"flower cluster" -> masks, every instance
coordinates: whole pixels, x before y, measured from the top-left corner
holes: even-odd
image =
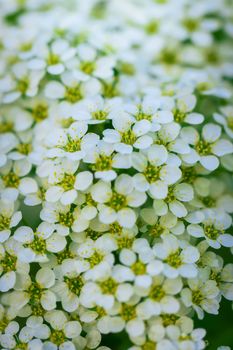
[[[202,320],[206,313],[217,315],[222,298],[233,301],[233,264],[225,262],[221,254],[221,246],[233,250],[233,237],[230,232],[233,209],[233,194],[231,188],[233,165],[233,89],[231,83],[233,75],[233,51],[230,47],[233,31],[228,1],[152,0],[86,0],[9,0],[1,2],[0,69],[0,224],[0,344],[2,349],[57,350],[111,349],[105,343],[106,334],[125,332],[131,344],[128,350],[201,350],[206,348],[205,330],[194,326],[194,314]]]

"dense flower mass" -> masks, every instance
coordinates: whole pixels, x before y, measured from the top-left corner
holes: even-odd
[[[104,340],[108,334],[124,332],[130,341],[129,350],[201,350],[206,348],[205,329],[195,327],[194,316],[203,319],[206,313],[217,315],[222,298],[233,301],[233,264],[223,261],[221,246],[233,252],[233,237],[231,233],[233,206],[231,186],[233,167],[233,65],[231,1],[225,0],[108,0],[0,0],[0,103],[0,341],[1,349],[54,350],[109,349]]]

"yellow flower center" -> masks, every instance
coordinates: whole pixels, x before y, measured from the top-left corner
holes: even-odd
[[[192,291],[192,300],[193,304],[200,305],[200,304],[204,298],[200,290],[194,290],[196,291]]]
[[[122,74],[129,75],[131,76],[135,74],[135,68],[133,64],[126,62],[120,62],[119,65],[119,70]]]
[[[157,221],[157,223],[150,227],[149,230],[149,235],[153,237],[153,238],[157,238],[161,236],[161,235],[164,231],[164,227],[162,227]]]
[[[155,343],[151,341],[148,341],[144,343],[141,347],[142,350],[156,350],[156,343]]]
[[[97,265],[103,260],[104,256],[103,254],[97,251],[95,251],[92,255],[92,256],[87,259],[90,264],[91,269],[92,268]]]
[[[75,257],[73,253],[71,252],[69,248],[64,248],[66,249],[61,252],[57,254],[56,253],[57,262],[60,266],[64,260],[67,259],[73,259]]]
[[[0,216],[0,231],[2,231],[8,229],[9,229],[10,225],[10,223],[11,219],[9,217],[3,216],[1,213]]]
[[[128,145],[132,145],[136,142],[137,138],[133,131],[130,129],[128,130],[123,133],[122,132],[121,138],[121,142],[122,142]]]
[[[5,315],[4,315],[2,319],[0,321],[0,332],[1,332],[3,333],[5,329],[8,325],[10,321],[9,321]]]
[[[72,138],[68,136],[68,141],[66,145],[62,147],[65,151],[71,153],[75,152],[80,151],[81,147],[81,140],[78,138],[72,139]]]
[[[65,173],[61,182],[57,183],[66,191],[72,190],[74,188],[74,184],[76,179],[76,176],[73,174],[71,174]]]
[[[4,121],[4,120],[0,122],[0,134],[5,133],[11,131],[12,131],[13,127],[13,122],[8,121]]]
[[[59,213],[58,216],[58,222],[62,225],[67,226],[65,227],[70,227],[72,226],[74,221],[74,217],[73,212],[67,211],[69,212],[63,213]]]
[[[36,305],[40,304],[41,296],[42,298],[43,288],[36,282],[32,282],[30,286],[27,290],[28,293],[30,297],[30,302],[29,300],[30,305]]]
[[[148,164],[143,174],[144,174],[144,175],[149,183],[152,183],[160,179],[160,171],[162,167],[160,166],[156,166],[158,167],[151,165],[153,164]]]
[[[120,314],[122,318],[126,321],[129,321],[135,318],[136,318],[136,313],[135,306],[130,305],[123,303],[121,307]]]
[[[118,247],[119,249],[128,248],[128,249],[132,247],[134,240],[135,239],[127,236],[120,236],[122,237],[118,237],[117,240]]]
[[[48,117],[48,106],[45,104],[42,103],[38,104],[34,107],[32,111],[32,115],[34,119],[36,122],[40,122],[44,120]]]
[[[79,101],[83,98],[83,96],[81,92],[80,86],[78,85],[76,86],[70,87],[66,87],[65,98],[68,102],[73,103],[75,103]]]
[[[227,119],[227,125],[232,131],[233,129],[233,116],[228,116]]]
[[[125,196],[121,194],[114,191],[113,192],[111,198],[107,204],[112,208],[117,211],[118,211],[126,207],[127,205],[127,200]]]
[[[3,181],[6,187],[17,188],[18,188],[20,182],[20,178],[13,172],[12,171],[7,174],[2,176]]]
[[[161,316],[163,321],[163,325],[166,327],[170,325],[174,325],[179,318],[176,314],[162,314]]]
[[[96,120],[106,120],[107,116],[108,116],[108,112],[104,110],[100,110],[92,112],[92,118]]]
[[[203,140],[200,140],[195,146],[196,151],[202,156],[205,156],[211,154],[211,144]]]
[[[69,290],[76,295],[79,296],[81,292],[82,288],[84,285],[84,281],[81,275],[76,277],[70,278],[66,276],[65,275],[64,280],[65,282],[68,287]]]
[[[154,34],[158,31],[159,25],[159,23],[157,21],[153,20],[154,21],[150,21],[145,27],[145,30],[148,35],[150,35]]]
[[[177,123],[182,123],[184,120],[186,116],[187,115],[183,112],[177,109],[176,109],[173,111],[174,119]]]
[[[3,269],[4,272],[16,271],[16,269],[17,257],[6,252],[2,260],[1,261],[1,265]]]
[[[156,301],[160,301],[165,295],[165,291],[163,289],[161,285],[155,285],[153,286],[152,286],[149,293],[149,297],[154,300]]]
[[[54,344],[56,344],[58,346],[64,343],[66,339],[64,332],[61,330],[53,330],[51,333],[49,340]]]
[[[146,265],[141,262],[142,261],[138,261],[134,263],[131,267],[132,271],[137,275],[142,275],[146,273]]]
[[[165,260],[166,263],[175,268],[177,268],[181,266],[182,265],[182,261],[180,255],[181,250],[178,250],[174,252],[168,255],[168,256]]]
[[[16,86],[17,91],[18,91],[22,94],[24,95],[26,92],[29,86],[29,81],[27,77],[26,77],[19,79],[17,82],[17,88]]]
[[[204,232],[207,237],[212,240],[216,240],[220,234],[222,234],[225,232],[222,230],[220,230],[216,228],[215,227],[213,224],[209,224],[204,226]]]
[[[199,23],[197,19],[193,18],[185,18],[182,22],[183,26],[190,32],[193,32],[197,30],[199,26]]]
[[[94,171],[104,171],[111,170],[112,168],[112,160],[111,156],[108,156],[103,154],[99,154],[98,158],[97,158],[95,163],[92,167]]]
[[[59,56],[53,53],[49,53],[48,57],[47,58],[47,64],[50,65],[55,65],[59,63],[60,61],[60,60]]]
[[[85,73],[89,75],[91,75],[94,71],[96,66],[95,62],[88,61],[84,61],[80,63],[80,70]]]
[[[29,155],[27,154],[31,153],[32,149],[32,145],[29,143],[22,143],[18,145],[17,148],[18,152],[24,155]]]
[[[104,281],[100,283],[100,287],[103,293],[106,294],[115,294],[116,291],[118,286],[117,282],[112,278],[109,278]]]
[[[23,246],[31,248],[32,250],[38,254],[45,254],[46,250],[46,241],[42,238],[35,234],[34,239],[31,243],[27,243]]]

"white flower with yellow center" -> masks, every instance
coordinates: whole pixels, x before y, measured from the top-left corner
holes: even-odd
[[[136,189],[141,192],[144,191],[148,191],[152,198],[161,199],[167,198],[168,190],[168,186],[173,184],[177,182],[181,177],[182,173],[178,166],[178,165],[173,164],[173,160],[169,158],[168,153],[166,149],[163,145],[152,145],[145,155],[136,152],[132,154],[132,165],[138,172],[133,178]]]
[[[134,189],[133,180],[129,175],[123,174],[116,179],[113,190],[109,183],[100,181],[91,188],[91,194],[93,199],[98,203],[99,217],[100,221],[107,224],[110,224],[116,221],[122,226],[128,228],[132,228],[136,221],[136,214],[133,208],[136,208],[142,205],[146,200],[146,196],[144,192],[140,192]]]
[[[115,242],[113,238],[109,235],[103,235],[95,241],[87,238],[85,242],[80,244],[77,249],[77,253],[79,257],[83,260],[84,258],[84,266],[86,266],[84,275],[86,280],[97,280],[104,277],[108,274],[112,267],[115,259],[113,253],[117,247]],[[80,266],[83,266],[83,262],[80,260]],[[79,264],[79,262],[76,263]]]
[[[78,110],[75,119],[80,120],[87,120],[88,124],[92,125],[104,123],[111,120],[119,115],[119,111],[121,111],[121,99],[117,97],[110,99],[104,99],[101,95],[97,95],[92,97],[93,98],[88,98],[84,100],[83,104],[80,104],[79,112]]]
[[[71,231],[77,232],[81,232],[87,229],[89,225],[90,218],[87,218],[87,214],[82,212],[79,207],[72,207],[69,205],[65,206],[58,202],[56,203],[50,203],[46,202],[43,209],[41,210],[40,215],[41,219],[47,222],[55,225],[55,229],[58,235],[63,236],[68,236]],[[63,238],[65,237],[60,237]]]
[[[153,316],[159,315],[162,313],[166,313],[173,314],[177,313],[180,307],[179,301],[175,296],[181,291],[183,286],[181,278],[179,277],[171,279],[167,279],[162,275],[158,275],[153,277],[152,285],[148,288],[145,288],[144,293],[147,297],[143,300],[137,305],[137,312],[140,317],[145,320],[149,320]]]
[[[15,230],[13,238],[17,241],[21,243],[22,245],[18,252],[18,258],[23,262],[31,263],[32,262],[44,262],[48,261],[47,252],[57,250],[52,246],[59,246],[59,236],[55,234],[55,237],[53,234],[56,227],[52,224],[47,223],[43,221],[37,228],[35,232],[28,226],[21,226]],[[57,237],[57,242],[55,241]]]
[[[18,225],[22,218],[22,214],[21,211],[15,211],[15,207],[14,202],[5,200],[0,200],[0,242],[2,243],[6,241],[10,236],[11,232],[11,228],[12,228]]]
[[[152,250],[149,245],[148,240],[141,238],[134,241],[131,249],[127,248],[123,248],[120,252],[119,259],[122,265],[117,265],[114,267],[113,274],[117,276],[122,281],[129,281],[134,283],[136,292],[140,295],[140,288],[144,289],[149,287],[152,282],[152,276],[155,274],[159,274],[162,270],[162,265],[159,261],[154,259],[154,255]]]
[[[181,124],[185,123],[193,125],[197,125],[202,123],[204,121],[204,117],[201,113],[192,112],[196,104],[197,100],[194,94],[188,94],[177,98],[176,105],[176,106],[173,111],[174,119],[174,121]]]
[[[97,179],[101,179],[108,182],[114,180],[117,176],[116,169],[129,169],[131,165],[131,160],[129,154],[122,154],[114,152],[114,145],[106,142],[100,139],[96,147],[92,147],[86,155],[83,160],[86,163],[91,165],[91,168],[94,173],[94,175]]]
[[[214,314],[218,314],[219,304],[219,290],[215,281],[211,280],[202,280],[197,278],[195,279],[188,279],[188,287],[183,289],[181,292],[181,298],[184,305],[188,307],[192,307],[197,313],[199,319],[204,319],[204,310],[208,313]]]
[[[112,120],[114,129],[105,129],[103,133],[105,142],[109,143],[114,145],[114,150],[122,154],[129,154],[133,152],[133,148],[140,149],[146,149],[152,144],[153,140],[151,136],[147,135],[151,128],[150,122],[146,120],[136,121],[136,122],[129,116],[126,114],[120,113]]]
[[[49,47],[45,47],[36,53],[36,57],[33,58],[28,61],[28,67],[33,71],[43,70],[47,70],[48,73],[52,75],[59,75],[64,72],[66,68],[66,64],[75,56],[75,49],[69,46],[68,40],[60,39],[55,39]]]
[[[81,261],[79,261],[69,258],[64,260],[61,266],[57,268],[57,279],[55,284],[53,288],[53,292],[57,295],[57,299],[61,301],[63,309],[68,312],[73,312],[79,307],[80,299],[83,293],[83,289],[86,283],[84,276],[80,273],[87,269],[86,265]]]
[[[216,282],[221,293],[227,300],[233,300],[233,264],[226,264],[224,267],[223,264],[224,263],[222,258],[218,256],[219,265],[208,268],[209,272],[209,279],[216,281]]]
[[[217,212],[214,210],[208,209],[204,211],[205,216],[203,222],[200,224],[192,224],[187,227],[187,231],[191,236],[199,238],[204,238],[211,247],[218,249],[222,246],[229,247],[233,247],[233,236],[229,233],[225,233],[225,230],[231,226],[232,222],[230,215],[224,212]]]
[[[2,245],[0,245],[0,288],[1,292],[5,292],[8,291],[14,287],[17,279],[21,277],[20,276],[24,274],[28,274],[29,270],[29,265],[22,262],[18,258],[18,251],[17,247],[13,247],[15,246],[14,242],[8,240],[5,247]]]
[[[47,267],[43,267],[36,272],[35,281],[32,281],[30,277],[26,274],[22,275],[19,283],[17,289],[13,291],[8,294],[6,302],[9,307],[14,310],[18,313],[22,310],[29,307],[29,313],[35,315],[39,315],[43,314],[46,310],[50,310],[55,309],[56,305],[56,297],[51,288],[55,282],[55,277],[54,273],[51,269]]]
[[[47,154],[46,154],[48,158],[61,158],[66,157],[68,160],[73,161],[71,160],[77,161],[83,158],[87,152],[97,144],[99,138],[98,135],[91,133],[87,133],[88,128],[88,124],[82,120],[77,122],[73,122],[68,129],[55,129],[53,133],[46,138],[45,142],[48,148]]]
[[[189,164],[194,164],[199,161],[204,168],[210,171],[215,170],[219,165],[219,161],[218,157],[221,157],[228,154],[232,153],[233,149],[233,145],[230,141],[226,139],[221,137],[221,128],[218,124],[208,123],[203,127],[202,132],[200,137],[198,131],[191,127],[184,127],[181,131],[181,138],[194,147],[188,155],[182,155],[182,159]]]
[[[163,273],[166,277],[171,278],[175,278],[179,275],[186,278],[193,278],[197,276],[198,271],[195,263],[198,261],[200,254],[197,248],[190,245],[184,241],[183,242],[179,240],[174,236],[170,234],[162,236],[162,243],[156,243],[153,248],[156,257],[161,259],[163,263]]]
[[[179,218],[184,217],[188,214],[188,212],[184,204],[182,204],[188,202],[193,198],[194,194],[193,189],[191,185],[186,183],[179,183],[168,187],[168,191],[165,199],[155,199],[153,203],[153,207],[154,207],[156,215],[166,215],[168,212],[169,209],[173,214]]]
[[[28,69],[27,64],[23,62],[18,62],[12,66],[11,70],[12,74],[6,74],[0,81],[0,85],[1,99],[3,104],[9,104],[17,100],[23,96],[32,97],[36,96],[37,92],[38,92],[39,84],[44,74],[43,70],[32,71]]]
[[[66,313],[60,310],[55,310],[48,312],[45,316],[45,321],[51,326],[50,335],[46,342],[43,345],[43,349],[46,350],[52,349],[57,350],[57,349],[61,350],[65,349],[70,350],[75,350],[76,348],[74,344],[73,339],[78,338],[82,330],[81,324],[77,321],[70,321]]]
[[[160,124],[165,124],[169,123],[173,121],[173,116],[170,110],[169,110],[173,104],[167,103],[159,97],[154,98],[154,96],[146,95],[141,103],[135,104],[128,103],[125,107],[125,111],[136,121],[140,121],[144,120],[148,121],[151,125],[151,131],[158,131],[160,128]]]
[[[188,144],[187,140],[183,139],[180,137],[181,127],[178,123],[174,122],[170,122],[161,126],[161,127],[157,133],[154,133],[150,136],[152,136],[155,144],[162,145],[166,147],[168,151],[182,155],[185,155],[190,153],[190,148]]]
[[[31,169],[32,165],[25,159],[21,159],[23,160],[18,160],[14,162],[10,161],[3,167],[0,169],[1,177],[0,182],[0,186],[1,196],[3,200],[14,201],[18,198],[19,194],[21,194],[24,196],[30,193],[36,192],[38,188],[37,183],[32,177],[28,175]]]

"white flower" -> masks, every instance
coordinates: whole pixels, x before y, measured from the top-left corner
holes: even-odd
[[[146,196],[145,193],[134,190],[133,179],[129,175],[123,174],[116,179],[113,191],[109,183],[100,181],[92,187],[91,194],[94,200],[98,203],[99,217],[100,221],[107,224],[110,224],[116,221],[121,225],[128,228],[133,227],[136,221],[136,212],[131,208],[136,208],[143,204],[146,200]]]
[[[120,98],[114,98],[107,100],[108,99],[105,100],[101,95],[97,95],[90,98],[88,98],[84,100],[82,104],[80,104],[77,111],[77,115],[75,117],[76,120],[84,120],[88,122],[88,124],[99,124],[104,123],[107,121],[118,117],[120,108],[121,101]]]
[[[18,99],[22,96],[34,97],[37,93],[39,85],[39,83],[42,78],[44,74],[42,70],[32,71],[28,70],[27,64],[20,62],[15,64],[12,68],[12,75],[7,75],[3,77],[0,81],[1,91],[3,95],[1,99],[4,104],[10,104]]]
[[[191,185],[184,183],[180,183],[173,186],[168,187],[168,191],[165,199],[163,200],[155,199],[153,203],[153,206],[157,215],[163,215],[167,214],[168,210],[169,209],[172,213],[173,214],[179,218],[182,217],[186,216],[188,212],[185,206],[182,202],[189,202],[193,197],[193,189]]]
[[[92,133],[87,133],[88,126],[86,122],[79,121],[71,124],[71,126],[67,129],[58,129],[54,130],[53,134],[49,136],[45,142],[49,148],[47,152],[47,157],[52,158],[56,157],[61,158],[66,157],[69,161],[75,160],[77,161],[83,158],[87,152],[97,144],[98,140],[98,136]]]
[[[30,312],[35,315],[40,314],[41,310],[53,310],[56,306],[56,297],[50,288],[54,285],[55,281],[55,276],[52,270],[47,267],[42,267],[36,274],[34,283],[29,276],[25,274],[21,276],[21,279],[17,289],[9,294],[7,300],[8,305],[14,310],[15,309],[17,313],[28,304]]]
[[[124,116],[117,116],[113,121],[114,129],[107,129],[103,132],[104,136],[104,141],[109,143],[114,144],[114,149],[118,152],[124,154],[130,154],[133,150],[133,148],[140,149],[146,149],[151,145],[153,141],[151,137],[147,134],[150,129],[150,124],[147,120],[143,120],[136,122],[133,126],[133,121],[128,118]]]
[[[130,156],[127,154],[120,154],[114,152],[114,145],[107,143],[100,139],[96,147],[92,147],[84,158],[83,161],[86,163],[90,163],[91,167],[94,172],[96,178],[101,179],[108,182],[114,180],[117,176],[116,170],[113,168],[120,169],[129,169],[131,164],[130,160]]]
[[[65,70],[65,66],[69,61],[75,54],[75,49],[70,47],[67,41],[62,39],[54,40],[49,48],[45,47],[36,53],[37,58],[32,58],[28,63],[29,68],[36,71],[42,69],[46,69],[49,74],[54,75],[60,75]]]
[[[209,209],[204,212],[205,216],[202,225],[194,224],[189,225],[187,228],[188,233],[192,236],[200,238],[202,237],[205,238],[209,245],[214,248],[218,250],[221,246],[229,247],[233,247],[233,236],[224,231],[231,226],[232,221],[231,217],[227,214],[223,212],[218,212],[218,213],[214,210]]]
[[[184,288],[181,292],[181,297],[184,304],[188,307],[193,307],[197,314],[199,319],[203,319],[204,315],[203,310],[209,313],[214,314],[218,314],[219,302],[218,298],[219,290],[215,281],[211,280],[207,280],[203,281],[198,279],[189,279],[188,284],[189,288]]]
[[[18,258],[23,262],[29,262],[27,263],[36,262],[44,262],[48,261],[47,252],[55,250],[51,248],[52,242],[55,247],[59,245],[59,236],[53,233],[55,229],[54,225],[44,222],[42,222],[37,228],[35,232],[28,226],[19,226],[14,233],[14,239],[22,244],[18,252]]]
[[[93,218],[93,214],[89,218],[83,209],[83,211],[78,207],[72,208],[70,204],[65,206],[59,202],[55,203],[50,203],[46,202],[43,209],[41,210],[40,215],[41,219],[51,224],[55,224],[55,229],[58,235],[63,236],[68,236],[71,230],[75,232],[81,232],[88,228],[89,224],[89,220]],[[66,243],[65,237],[60,237],[60,241],[64,241],[64,246],[62,242],[63,249]],[[94,212],[94,217],[96,214]]]
[[[75,350],[75,345],[71,340],[79,336],[82,330],[81,324],[77,321],[69,321],[66,315],[63,311],[58,310],[54,310],[46,313],[45,319],[52,327],[50,335],[48,340],[44,343],[43,348],[46,350],[53,349],[57,349],[62,350],[64,349]]]
[[[19,193],[25,195],[37,191],[37,184],[35,180],[29,176],[25,176],[30,172],[32,165],[25,159],[21,159],[23,160],[18,160],[13,163],[10,161],[3,167],[0,169],[1,175],[0,183],[0,187],[2,199],[5,199],[9,201],[15,201],[18,197]]]
[[[29,272],[29,268],[28,264],[22,263],[19,258],[18,260],[17,253],[17,249],[12,251],[10,241],[7,241],[8,245],[4,248],[1,244],[0,247],[0,261],[1,265],[0,270],[0,288],[1,292],[5,292],[15,287],[16,280],[21,277],[19,276],[22,274],[26,274]]]
[[[164,267],[163,268],[163,272],[166,277],[171,278],[175,278],[180,275],[186,278],[192,278],[196,277],[198,272],[197,268],[195,264],[198,260],[200,255],[197,248],[187,244],[181,242],[175,237],[170,234],[168,235],[164,235],[162,239],[162,243],[158,243],[154,245],[153,250],[156,257],[160,258],[163,262]]]
[[[199,161],[203,167],[210,171],[215,170],[219,165],[219,161],[218,157],[221,157],[227,154],[232,153],[233,147],[230,141],[221,137],[221,126],[211,123],[207,123],[203,128],[201,137],[195,129],[191,127],[186,127],[182,129],[181,134],[182,137],[185,141],[194,146],[190,153],[191,154],[183,155],[182,157],[184,161],[190,164],[193,164]]]
[[[151,317],[155,315],[159,315],[162,313],[166,313],[173,314],[177,313],[180,307],[179,301],[174,296],[181,291],[182,287],[182,283],[181,278],[165,279],[165,277],[161,275],[157,276],[153,277],[153,281],[151,286],[147,289],[145,289],[145,295],[148,297],[142,301],[137,307],[137,312],[139,316],[143,319],[147,320],[151,318]]]
[[[106,79],[110,78],[113,74],[114,61],[113,57],[109,56],[103,56],[98,57],[98,52],[92,47],[86,44],[79,45],[77,50],[78,58],[74,63],[74,73],[77,80],[86,81],[92,76],[101,79]]]
[[[173,112],[174,116],[174,120],[178,123],[184,123],[196,125],[196,124],[200,124],[204,121],[204,117],[201,113],[192,112],[196,104],[196,99],[195,95],[191,94],[189,95],[185,95],[178,98],[176,102],[176,107]]]
[[[147,156],[140,153],[132,153],[132,165],[138,172],[133,178],[136,189],[141,192],[144,191],[148,191],[152,198],[161,199],[167,198],[168,190],[168,186],[173,184],[177,182],[181,177],[181,171],[178,166],[174,165],[169,159],[168,153],[166,149],[163,145],[153,145],[147,152]]]
[[[12,228],[18,225],[22,218],[22,214],[21,211],[15,211],[15,209],[14,202],[5,200],[0,200],[0,241],[1,243],[7,240],[9,237],[11,233],[11,228]]]

